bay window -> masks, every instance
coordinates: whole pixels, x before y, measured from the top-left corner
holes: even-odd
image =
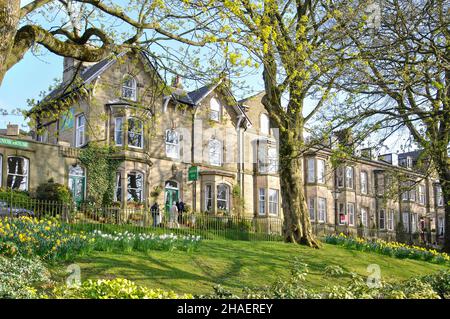
[[[122,199],[122,188],[121,173],[119,172],[116,173],[115,191],[114,196],[114,200],[120,202]]]
[[[213,190],[212,185],[208,184],[206,185],[205,186],[205,209],[207,212],[211,212],[212,208],[213,200]]]

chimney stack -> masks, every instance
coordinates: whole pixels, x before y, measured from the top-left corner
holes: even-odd
[[[6,135],[9,136],[19,136],[19,125],[15,124],[8,124],[7,126],[7,130]]]
[[[181,81],[181,76],[177,74],[173,79],[172,82],[172,87],[179,89],[183,89],[182,80]]]

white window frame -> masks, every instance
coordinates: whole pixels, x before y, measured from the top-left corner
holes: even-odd
[[[261,134],[268,135],[270,134],[270,120],[268,115],[264,113],[263,112],[260,116],[260,130]]]
[[[384,209],[380,209],[379,212],[379,229],[382,230],[386,229],[386,210]]]
[[[213,97],[210,101],[210,110],[209,119],[213,121],[220,122],[221,116],[221,105],[217,99]]]
[[[259,188],[258,199],[258,214],[262,216],[266,215],[266,189],[264,188]]]
[[[166,152],[166,156],[171,158],[178,159],[180,158],[180,138],[179,133],[175,130],[171,129],[167,129],[166,132],[165,136]],[[174,143],[173,141],[168,141],[169,132],[175,135]],[[170,151],[174,149],[174,152]]]
[[[222,166],[223,162],[223,145],[221,141],[217,139],[214,138],[209,140],[208,147],[209,160],[209,164],[215,166]]]
[[[12,186],[9,186],[8,183],[9,177],[12,176],[13,180],[14,181],[16,177],[21,177],[24,179],[23,180],[19,187],[13,189],[18,189],[23,191],[27,191],[29,188],[29,171],[30,163],[28,158],[21,156],[8,156],[7,161],[7,178],[6,187],[8,188],[12,188]],[[12,173],[10,173],[9,166],[9,159],[11,158],[19,158],[23,160],[25,174],[20,174],[16,172]],[[23,187],[21,186],[24,185]]]
[[[217,211],[223,211],[230,212],[230,186],[224,183],[220,183],[215,187],[217,188],[216,197],[216,205]],[[221,198],[219,200],[219,194],[220,196],[221,192],[219,192],[219,187],[224,187],[225,189],[225,199]],[[219,203],[225,203],[226,208],[225,209],[219,208]]]
[[[409,191],[409,200],[412,202],[416,202],[417,195],[416,188],[414,185],[414,182],[410,182],[410,187],[412,187]]]
[[[210,212],[213,210],[214,204],[214,192],[213,185],[211,184],[205,184],[204,192],[205,200],[205,211]],[[208,210],[208,201],[210,201],[210,207]],[[209,193],[208,191],[209,189]]]
[[[425,205],[426,201],[425,194],[425,186],[420,184],[418,188],[419,198],[419,203],[423,205]]]
[[[442,187],[440,185],[436,185],[435,188],[435,196],[436,206],[441,207],[445,206],[444,205],[444,200],[442,192]]]
[[[136,117],[129,117],[127,121],[127,143],[128,147],[139,149],[143,149],[144,145],[144,124],[142,120]],[[134,121],[140,123],[140,132],[131,132],[130,129],[130,121]],[[138,136],[139,136],[140,146],[132,145],[130,142],[130,134],[134,134]]]
[[[140,192],[140,201],[138,202],[143,202],[144,200],[143,195],[144,197],[144,185],[145,183],[144,178],[144,174],[139,171],[132,171],[127,174],[127,202],[131,201],[129,199],[130,190],[136,190]],[[129,180],[130,175],[140,175],[142,179],[142,183],[141,188],[129,187]]]
[[[326,198],[322,197],[318,197],[318,203],[317,207],[318,221],[319,222],[323,223],[326,222],[327,216],[327,203]]]
[[[416,213],[411,213],[411,233],[415,233],[418,232],[418,214]]]
[[[316,179],[315,172],[315,158],[310,157],[310,158],[307,159],[307,182],[310,183],[315,183]]]
[[[278,214],[278,209],[279,195],[279,191],[276,189],[269,188],[268,198],[269,200],[269,215],[277,216]]]
[[[115,117],[114,120],[114,141],[116,146],[123,146],[123,141],[124,137],[123,132],[123,124],[124,117]],[[118,137],[120,137],[121,141],[121,143],[118,142]]]
[[[348,221],[349,226],[354,226],[355,224],[355,203],[347,203],[347,207]]]
[[[86,123],[86,117],[84,113],[80,113],[82,114],[78,114],[75,118],[75,126],[76,124],[75,133],[75,146],[78,147],[85,145],[86,141],[85,127]],[[82,118],[84,121],[81,126],[79,122]]]
[[[360,190],[362,194],[368,194],[368,173],[365,171],[361,171],[360,176],[360,184],[361,188]]]
[[[345,184],[346,188],[353,189],[354,189],[354,167],[352,166],[346,166],[345,171]],[[351,172],[351,174],[348,173]]]
[[[319,183],[324,184],[326,180],[326,171],[325,160],[321,159],[317,159],[317,183]]]
[[[122,97],[129,100],[134,101],[138,100],[137,99],[137,83],[136,78],[130,75],[126,75],[122,84]],[[128,85],[127,81],[132,81],[131,85]],[[128,97],[128,92],[132,92],[131,93]]]
[[[316,216],[315,198],[311,197],[312,198],[308,198],[308,209],[311,222],[316,220],[315,216]]]
[[[388,209],[387,218],[387,228],[389,231],[393,231],[394,229],[394,219],[395,214],[393,209]]]
[[[362,226],[367,228],[368,226],[368,209],[365,207],[361,207],[361,222]]]

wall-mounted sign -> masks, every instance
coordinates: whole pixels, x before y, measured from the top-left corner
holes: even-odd
[[[29,143],[25,141],[18,140],[6,138],[4,137],[0,137],[0,145],[3,145],[11,147],[20,148],[27,148],[29,147]]]
[[[188,181],[194,181],[198,180],[199,173],[199,169],[198,166],[191,166],[188,170]]]

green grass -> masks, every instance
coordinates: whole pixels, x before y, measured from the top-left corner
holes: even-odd
[[[93,252],[74,261],[81,266],[82,280],[102,278],[109,279],[117,277],[123,277],[150,288],[161,288],[174,291],[178,293],[191,293],[198,294],[211,292],[214,285],[219,284],[236,293],[242,292],[242,286],[260,286],[271,283],[280,277],[287,278],[289,274],[289,268],[292,260],[296,255],[309,265],[310,272],[304,285],[318,288],[322,286],[342,283],[349,280],[348,275],[340,278],[327,277],[322,274],[325,267],[329,265],[338,265],[348,271],[352,271],[362,275],[368,276],[366,269],[369,264],[378,264],[381,269],[382,279],[387,281],[407,279],[412,276],[419,276],[434,272],[444,268],[444,266],[413,260],[402,260],[377,254],[349,250],[336,246],[324,244],[323,248],[319,250],[312,249],[302,246],[277,242],[257,242],[215,240],[204,241],[196,252],[188,253],[180,251],[167,252],[163,251],[153,251],[147,254],[136,252],[129,253],[115,252]]]

